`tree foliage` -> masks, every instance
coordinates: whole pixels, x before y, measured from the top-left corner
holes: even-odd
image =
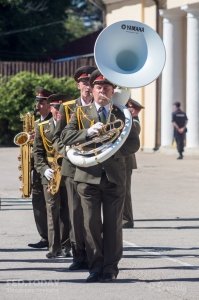
[[[88,33],[94,29],[95,20],[100,14],[97,9],[92,6],[88,1],[60,0],[59,1],[43,0],[0,0],[0,59],[3,60],[32,60],[30,61],[42,60],[50,58],[53,51],[59,51],[68,42]],[[84,2],[83,8],[79,7],[80,2]]]
[[[43,87],[55,93],[65,93],[68,99],[73,99],[77,98],[79,94],[74,79],[69,77],[67,78],[59,78],[57,79],[48,74],[42,75],[38,75],[27,72],[21,72],[16,75],[11,77],[7,79],[3,78],[0,78],[0,96],[1,94],[0,103],[0,145],[12,145],[13,138],[16,133],[22,131],[22,123],[20,120],[20,115],[33,110],[35,103],[35,88],[39,86]]]
[[[68,38],[69,34],[65,31],[64,23],[67,19],[66,9],[69,5],[69,1],[63,0],[56,1],[44,0],[41,1],[35,0],[28,1],[22,0],[16,1],[2,1],[5,3],[0,5],[0,34],[1,38],[0,43],[1,55],[1,59],[6,60],[14,59],[18,60],[22,58],[22,60],[37,60],[47,56],[53,49],[61,47],[64,41],[62,37]]]
[[[87,0],[71,0],[71,5],[68,10],[69,13],[68,18],[66,25],[69,30],[72,34],[72,39],[81,37],[86,34],[95,31],[99,30],[102,26],[103,20],[103,15],[101,10],[92,4]],[[70,28],[74,28],[71,32]]]

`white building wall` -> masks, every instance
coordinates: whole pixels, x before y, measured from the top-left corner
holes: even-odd
[[[184,5],[189,4],[197,4],[198,2],[198,0],[168,0],[166,1],[167,5],[167,9],[169,10],[175,8],[179,8]]]
[[[161,147],[169,147],[172,145],[173,137],[173,129],[171,121],[171,116],[174,102],[178,101],[182,103],[182,108],[185,107],[185,100],[186,96],[185,73],[185,55],[186,45],[184,37],[184,28],[183,24],[185,19],[184,13],[179,9],[172,11],[165,10],[159,11],[162,17],[163,25],[163,41],[165,45],[167,57],[165,66],[162,73],[161,113]]]
[[[157,119],[156,93],[155,82],[146,87],[132,90],[132,97],[141,103],[145,107],[140,116],[142,128],[141,136],[142,146],[146,151],[154,148],[156,132],[161,129],[161,148],[172,149],[173,131],[171,121],[172,106],[173,102],[178,101],[182,102],[182,108],[187,111],[189,121],[187,137],[187,149],[195,149],[199,151],[199,60],[199,14],[195,11],[199,10],[199,0],[163,0],[158,2],[164,4],[164,8],[161,19],[163,30],[163,39],[166,46],[167,58],[166,64],[162,74],[161,99],[161,114],[158,128],[156,127]],[[102,0],[107,7],[106,21],[108,25],[120,20],[131,19],[145,23],[155,29],[156,25],[156,15],[155,13],[156,7],[153,0]],[[189,8],[189,12],[183,9],[186,4]],[[195,13],[190,13],[194,9]]]
[[[186,63],[187,67],[186,90],[187,114],[189,119],[188,123],[187,144],[188,150],[199,150],[199,4],[197,7],[189,5],[184,5],[186,6],[182,6],[182,10],[187,13],[187,52]]]

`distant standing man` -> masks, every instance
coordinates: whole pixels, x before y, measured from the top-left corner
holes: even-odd
[[[179,152],[179,157],[176,159],[183,159],[183,155],[184,149],[185,139],[187,130],[186,126],[187,126],[188,119],[186,114],[185,112],[181,110],[181,103],[179,102],[175,102],[174,105],[174,110],[172,114],[172,122],[174,129],[174,138],[176,142],[177,148],[178,154]]]

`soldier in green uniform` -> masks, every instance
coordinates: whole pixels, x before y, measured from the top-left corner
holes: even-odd
[[[85,247],[84,233],[83,222],[83,215],[80,198],[77,192],[77,184],[78,183],[74,182],[75,166],[68,160],[65,151],[64,155],[61,172],[62,173],[67,190],[68,196],[68,202],[71,227],[70,237],[72,249],[73,259],[73,263],[69,267],[70,270],[79,270],[83,269],[88,268]],[[80,92],[80,97],[77,99],[71,101],[67,101],[62,104],[60,108],[60,117],[56,125],[53,139],[55,147],[57,143],[57,147],[56,150],[60,153],[62,153],[58,146],[60,141],[60,136],[62,131],[69,122],[76,108],[78,107],[90,105],[92,101],[92,97],[91,90],[89,82],[90,74],[97,68],[90,66],[82,66],[75,71],[74,77],[78,88]]]
[[[57,120],[59,113],[60,102],[63,98],[58,94],[52,94],[48,99],[49,104],[51,109],[52,116],[49,120],[39,123],[36,132],[33,149],[35,165],[36,170],[41,174],[42,183],[45,197],[47,213],[48,231],[49,253],[45,256],[48,258],[65,257],[70,256],[69,224],[68,208],[67,199],[67,195],[65,187],[61,182],[60,186],[55,194],[49,190],[49,182],[53,177],[55,169],[58,162],[55,150],[53,146],[52,139]]]
[[[133,125],[131,131],[124,145],[111,157],[104,162],[91,167],[76,167],[74,179],[77,183],[77,190],[80,196],[83,210],[86,248],[90,274],[86,280],[88,282],[95,282],[102,281],[107,282],[115,280],[118,274],[118,264],[122,255],[122,226],[123,208],[125,193],[125,163],[124,156],[137,151],[139,148],[139,137]],[[61,136],[63,144],[70,145],[86,142],[98,134],[103,125],[101,112],[102,110],[105,118],[110,115],[110,121],[117,119],[124,121],[125,118],[123,112],[115,106],[111,109],[109,101],[114,92],[114,85],[110,82],[96,69],[90,76],[90,83],[92,87],[92,92],[94,100],[92,104],[88,106],[82,107],[81,129],[79,129],[79,122],[78,113],[74,114],[70,122],[62,132]]]
[[[30,247],[39,249],[48,247],[47,221],[47,217],[46,206],[44,195],[43,188],[41,181],[41,176],[33,166],[32,177],[32,202],[34,217],[37,229],[39,234],[41,238],[39,242],[35,243],[29,243],[28,246]],[[36,128],[39,122],[47,120],[52,117],[50,110],[50,106],[48,103],[47,98],[53,93],[41,87],[36,87],[36,103],[35,107],[36,113],[40,116],[35,122],[35,126]],[[34,161],[32,164],[34,165]]]
[[[133,169],[137,169],[137,165],[136,158],[135,154],[132,154],[125,157],[126,173],[126,189],[124,206],[123,217],[123,228],[133,228],[134,226],[133,212],[132,203],[131,186],[132,177],[132,173]],[[129,109],[133,118],[133,121],[138,134],[140,134],[141,129],[139,120],[138,115],[140,111],[144,108],[140,103],[130,98],[127,103],[126,105]]]

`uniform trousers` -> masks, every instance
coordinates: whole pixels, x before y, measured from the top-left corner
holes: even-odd
[[[67,199],[67,194],[65,188],[66,187],[60,187],[60,192],[59,192],[54,195],[53,195],[47,191],[48,187],[45,183],[43,186],[46,203],[47,214],[48,232],[49,251],[56,254],[58,252],[64,247],[68,249],[70,248],[69,231],[70,230],[68,210]]]
[[[174,137],[176,141],[177,149],[177,150],[181,156],[184,151],[184,147],[185,137],[186,133],[185,132],[181,133],[180,133],[176,131],[175,130]]]
[[[63,176],[68,196],[68,202],[70,221],[71,222],[70,239],[72,248],[73,256],[73,261],[82,263],[83,262],[87,262],[87,260],[85,248],[85,235],[83,221],[83,211],[82,209],[80,197],[77,192],[77,184],[72,177],[68,177]]]
[[[123,215],[124,193],[125,191],[124,186],[117,185],[114,183],[109,182],[105,174],[103,174],[99,185],[84,183],[78,183],[77,189],[80,196],[83,210],[84,220],[84,225],[86,233],[85,239],[86,245],[86,249],[89,267],[89,272],[96,272],[111,273],[117,276],[118,272],[118,264],[122,254],[122,219]]]
[[[132,170],[132,166],[130,169],[126,164],[126,189],[124,205],[123,218],[123,222],[124,224],[128,222],[133,224],[134,223],[133,216],[132,200],[131,193],[131,188]]]
[[[41,237],[42,240],[47,241],[48,239],[47,221],[47,217],[46,204],[44,195],[43,186],[41,183],[41,181],[40,174],[35,171],[37,170],[33,169],[33,177],[32,196],[32,200],[33,212],[36,225],[38,232]]]

